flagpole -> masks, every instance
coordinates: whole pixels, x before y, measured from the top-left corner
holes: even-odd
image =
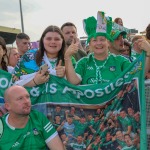
[[[24,33],[24,27],[23,18],[22,7],[21,0],[19,0],[20,7],[20,11],[21,21],[22,32]]]

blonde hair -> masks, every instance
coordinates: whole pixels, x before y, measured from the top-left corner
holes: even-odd
[[[7,56],[9,57],[12,49],[18,49],[15,47],[7,47]]]
[[[18,49],[15,47],[7,47],[7,54],[6,54],[8,59],[7,60],[7,64],[9,64],[9,59],[12,49]]]

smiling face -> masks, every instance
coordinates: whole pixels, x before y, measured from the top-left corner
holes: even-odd
[[[126,134],[124,137],[125,143],[126,141],[127,146],[129,146],[133,145],[132,141],[130,136]]]
[[[129,116],[133,116],[134,114],[134,110],[132,108],[128,108],[128,111],[127,109]]]
[[[103,36],[98,36],[94,39],[93,37],[91,40],[89,44],[90,44],[90,48],[91,48],[95,55],[104,55],[108,53],[107,50],[108,52],[108,43],[107,39]]]
[[[77,139],[77,143],[80,144],[84,141],[83,140],[82,136],[78,136]]]
[[[50,59],[51,57],[54,58],[58,56],[58,53],[62,47],[62,45],[63,39],[62,39],[60,34],[56,32],[47,32],[44,37],[43,40],[44,47],[47,55]]]

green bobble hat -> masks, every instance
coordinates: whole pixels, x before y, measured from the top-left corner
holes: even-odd
[[[127,32],[118,30],[115,30],[113,29],[110,34],[110,36],[113,41],[117,39],[120,34],[121,36],[122,34],[123,38],[127,38],[126,37]]]

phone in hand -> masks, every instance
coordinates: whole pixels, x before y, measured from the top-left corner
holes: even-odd
[[[44,65],[40,66],[40,72],[44,72],[46,75],[48,72],[48,65],[46,64],[42,64]]]

